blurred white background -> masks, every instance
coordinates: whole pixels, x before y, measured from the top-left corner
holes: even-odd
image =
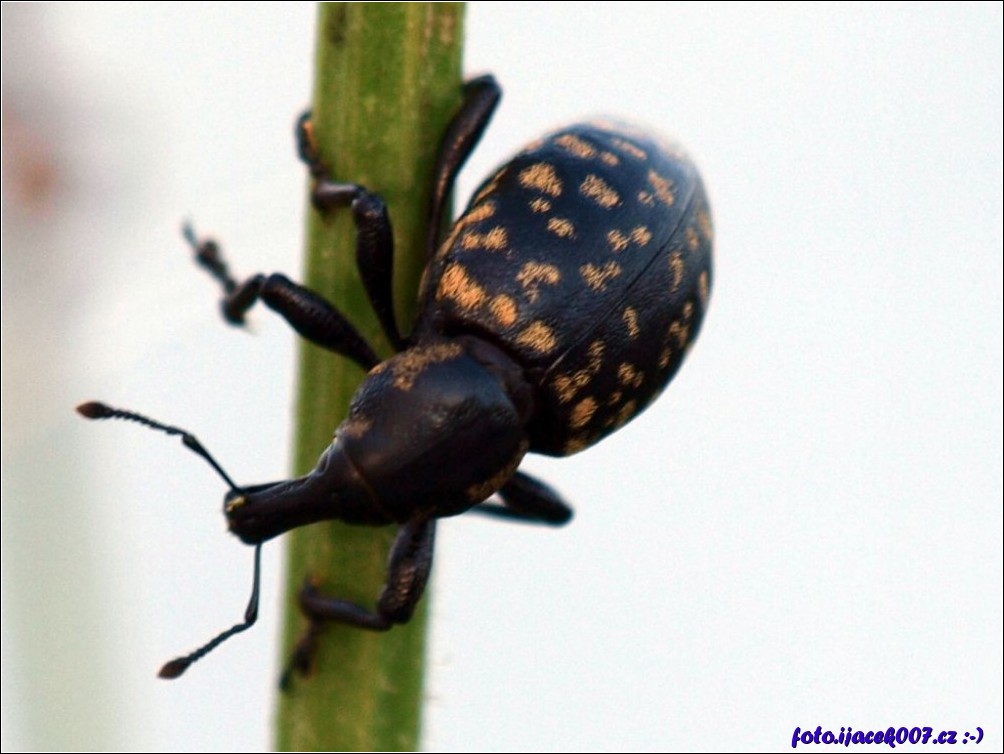
[[[705,331],[674,385],[644,416],[597,448],[568,460],[533,459],[527,464],[575,503],[577,518],[565,530],[539,530],[473,517],[443,524],[434,579],[425,747],[434,750],[788,750],[793,729],[921,726],[987,733],[980,750],[1002,748],[1002,12],[1000,3],[927,5],[471,4],[465,70],[495,72],[506,91],[502,107],[461,182],[460,196],[520,145],[558,123],[599,112],[649,123],[686,143],[706,175],[717,226],[716,286]],[[153,677],[160,664],[237,620],[246,600],[252,553],[223,531],[220,480],[175,441],[125,424],[86,424],[71,412],[80,400],[99,398],[190,428],[244,484],[287,476],[294,350],[289,328],[265,310],[255,312],[253,334],[228,329],[217,319],[217,288],[191,263],[178,231],[183,217],[221,238],[238,272],[299,271],[306,177],[293,155],[292,122],[309,98],[315,8],[308,4],[3,4],[3,574],[2,739],[7,749],[256,750],[270,745],[282,545],[268,547],[262,623],[171,684]]]

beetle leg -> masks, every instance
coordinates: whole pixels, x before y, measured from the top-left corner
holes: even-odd
[[[297,120],[296,135],[299,156],[306,164],[312,177],[311,200],[317,210],[327,216],[340,207],[351,207],[356,233],[356,261],[368,298],[391,345],[398,351],[403,350],[404,342],[396,322],[392,292],[394,243],[392,228],[386,206],[380,197],[357,184],[335,182],[319,157],[312,134],[309,110]]]
[[[325,621],[335,621],[374,631],[386,631],[396,624],[406,623],[412,616],[425,590],[432,564],[436,523],[436,519],[420,519],[402,525],[390,550],[386,582],[377,601],[375,612],[352,602],[326,596],[320,593],[309,578],[299,594],[300,609],[310,621],[307,631],[298,642],[280,681],[281,688],[288,688],[293,670],[305,676],[309,674],[319,635]]]
[[[318,211],[327,214],[340,207],[351,206],[357,233],[356,260],[365,289],[388,340],[397,351],[403,350],[405,343],[397,326],[392,297],[393,237],[389,216],[382,200],[360,185],[333,181],[318,152],[312,130],[311,112],[307,111],[301,115],[296,124],[296,139],[298,155],[305,164],[314,180],[311,192],[312,203]],[[492,76],[486,75],[465,83],[462,105],[449,124],[438,153],[429,212],[430,222],[426,247],[429,259],[435,253],[444,216],[456,177],[486,128],[501,96],[501,90]]]
[[[430,260],[437,250],[445,212],[449,205],[454,182],[457,175],[483,134],[501,97],[501,88],[490,74],[467,81],[464,87],[462,105],[451,121],[441,143],[434,172],[435,176],[429,214],[430,222],[427,240],[427,255]]]
[[[302,336],[318,345],[348,357],[368,371],[379,362],[379,358],[355,328],[338,309],[312,290],[291,281],[279,273],[269,275],[257,274],[240,283],[232,277],[216,242],[210,239],[198,240],[192,227],[186,224],[183,229],[184,236],[194,250],[197,262],[209,271],[224,289],[222,308],[224,318],[231,324],[243,326],[245,313],[260,299],[270,308],[278,313]]]
[[[385,204],[379,196],[360,189],[360,193],[353,201],[351,207],[356,230],[356,262],[370,302],[389,341],[396,351],[404,350],[404,342],[397,325],[392,294],[394,242],[392,228]],[[317,189],[322,188],[319,182]]]
[[[472,511],[523,522],[534,523],[542,523],[558,526],[568,523],[572,519],[573,511],[550,486],[522,472],[516,472],[498,492],[505,505],[493,503],[483,503],[473,508]]]

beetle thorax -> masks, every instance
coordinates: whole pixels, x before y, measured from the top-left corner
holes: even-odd
[[[402,522],[420,513],[438,517],[460,513],[490,496],[512,475],[528,447],[524,426],[530,413],[529,394],[518,368],[499,350],[478,339],[466,337],[419,344],[374,367],[352,401],[348,419],[338,428],[337,439],[383,509]]]

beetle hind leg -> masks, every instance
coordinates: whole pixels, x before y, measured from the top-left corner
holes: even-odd
[[[471,509],[472,511],[520,522],[548,524],[554,526],[560,526],[570,522],[574,512],[550,486],[531,476],[517,471],[498,492],[504,504],[485,502]]]
[[[473,151],[488,125],[501,97],[501,89],[491,74],[468,80],[464,85],[462,104],[448,126],[439,148],[434,174],[433,188],[429,211],[430,223],[426,245],[428,258],[431,259],[437,250],[441,229],[456,178],[467,159]]]
[[[284,690],[289,687],[294,672],[304,676],[310,673],[319,636],[326,622],[334,621],[373,631],[384,631],[410,620],[424,592],[431,570],[434,547],[436,519],[407,522],[400,528],[389,554],[387,578],[373,612],[353,602],[323,595],[309,578],[299,593],[299,606],[309,622],[307,630],[295,647],[289,662],[281,677],[280,686]]]

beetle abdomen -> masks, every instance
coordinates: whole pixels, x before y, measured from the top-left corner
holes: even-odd
[[[710,289],[712,229],[706,197],[696,168],[680,150],[662,145],[623,124],[589,123],[562,129],[529,146],[484,183],[433,259],[425,283],[422,321],[418,324],[448,334],[475,332],[505,348],[523,367],[537,395],[530,431],[531,451],[565,456],[591,445],[628,421],[647,405],[670,380],[699,329]]]

